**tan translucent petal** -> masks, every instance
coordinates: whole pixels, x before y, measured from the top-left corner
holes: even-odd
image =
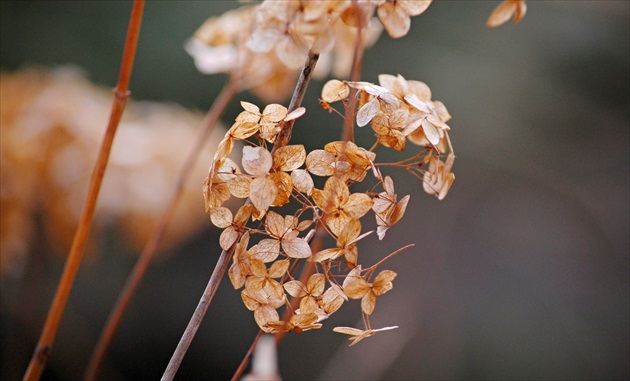
[[[341,81],[334,79],[327,81],[323,88],[321,96],[323,101],[330,103],[342,100],[348,97],[349,93],[349,88],[347,84]]]
[[[211,208],[209,212],[212,223],[216,226],[220,228],[225,228],[231,225],[233,217],[231,212],[228,208],[222,207],[215,208]]]
[[[242,274],[240,267],[236,264],[232,264],[229,270],[228,271],[228,276],[233,287],[236,289],[242,288],[245,282],[245,275]]]
[[[264,331],[268,333],[272,332],[271,328],[265,326],[268,322],[273,321],[279,321],[279,316],[277,311],[268,305],[264,305],[254,310],[254,317],[256,322],[260,328]]]
[[[287,108],[281,105],[277,104],[269,104],[263,109],[261,121],[264,122],[272,122],[276,123],[284,119],[287,115]]]
[[[346,260],[348,267],[351,268],[357,265],[358,257],[358,249],[355,244],[351,244],[344,252],[344,256]],[[369,234],[373,232],[369,232],[365,234]]]
[[[376,301],[376,295],[371,291],[366,294],[363,297],[361,301],[361,306],[362,310],[365,314],[370,315],[373,313],[375,307]]]
[[[203,187],[203,191],[206,211],[208,211],[212,208],[216,207],[220,207],[224,202],[230,198],[230,192],[228,187],[225,183],[213,184],[210,187],[206,182]]]
[[[433,0],[404,0],[402,1],[398,1],[398,5],[404,9],[405,13],[411,16],[416,16],[421,14],[428,8],[432,1]]]
[[[344,292],[349,298],[353,299],[357,299],[362,298],[370,289],[370,284],[363,279],[359,277],[353,277],[346,283],[344,280],[344,289],[343,287]]]
[[[238,238],[239,234],[237,230],[230,226],[223,231],[220,236],[219,243],[220,243],[220,247],[224,250],[229,250],[236,241]]]
[[[499,4],[493,11],[489,17],[486,23],[486,27],[496,27],[501,25],[507,22],[514,15],[517,10],[517,1],[513,0],[506,0]]]
[[[226,183],[228,189],[230,194],[235,197],[240,198],[245,198],[249,196],[251,188],[252,178],[246,175],[239,174],[236,175]]]
[[[399,38],[405,36],[408,32],[410,28],[410,18],[403,8],[394,3],[386,2],[378,6],[377,13],[378,17],[387,32],[391,38]]]
[[[241,206],[234,217],[234,223],[240,226],[245,225],[245,224],[251,216],[253,207],[251,204],[248,203]]]
[[[357,219],[352,219],[343,229],[337,239],[337,243],[338,247],[345,247],[355,239],[359,236],[362,227],[360,221]]]
[[[367,195],[363,193],[355,193],[350,195],[347,202],[343,205],[343,209],[353,218],[360,218],[368,212],[372,208],[373,202],[371,198]]]
[[[274,168],[277,170],[289,172],[294,170],[300,167],[304,162],[306,158],[306,153],[305,149],[303,145],[289,145],[282,147],[278,148],[274,154],[273,158]]]
[[[378,274],[373,283],[372,287],[372,291],[377,295],[382,295],[393,288],[392,280],[396,278],[397,274],[393,271],[389,270],[385,270]]]
[[[319,307],[316,301],[311,297],[305,297],[303,298],[302,298],[299,305],[300,315],[305,314],[315,314],[315,316],[317,316],[317,312],[319,308]],[[316,320],[311,322],[314,322],[318,319],[316,318],[314,319]]]
[[[247,309],[251,311],[255,311],[260,305],[260,303],[252,296],[250,294],[247,290],[243,290],[241,293],[241,297]]]
[[[260,109],[255,105],[251,103],[245,101],[241,101],[240,103],[244,110],[248,111],[248,112],[256,114],[260,114]]]
[[[216,161],[221,160],[228,157],[233,149],[234,141],[231,137],[226,137],[218,144],[217,149],[214,156],[215,160]]]
[[[269,269],[269,277],[274,278],[279,278],[283,276],[287,271],[290,264],[290,261],[287,259],[283,260],[279,260],[274,262]]]
[[[274,201],[278,192],[275,182],[268,176],[262,176],[254,179],[251,184],[250,189],[250,199],[258,211],[265,212]]]
[[[317,262],[321,262],[327,260],[333,260],[340,257],[344,254],[344,249],[336,248],[331,248],[320,251],[313,256],[313,261]]]
[[[326,278],[324,274],[315,273],[317,274],[312,274],[309,278],[307,282],[307,288],[312,296],[316,297],[321,295],[324,291]]]
[[[257,244],[257,248],[256,252],[255,257],[263,262],[268,263],[273,261],[279,256],[280,250],[280,242],[276,239],[263,239]]]
[[[392,213],[390,217],[390,224],[393,225],[395,224],[401,219],[405,212],[410,197],[411,196],[407,195],[401,199],[396,205],[392,212]]]
[[[309,228],[313,223],[313,221],[311,220],[304,220],[299,222],[295,229],[300,232],[305,230]]]
[[[315,175],[320,176],[330,176],[335,172],[331,165],[334,160],[334,156],[330,153],[324,150],[314,150],[307,155],[306,161],[306,165],[309,172]]]
[[[243,156],[242,161],[243,169],[248,173],[255,176],[260,176],[269,173],[273,163],[273,160],[270,152],[261,147],[255,147],[245,146],[243,149]]]
[[[284,234],[285,230],[285,219],[279,214],[273,211],[269,211],[266,216],[265,227],[267,232],[271,234],[274,238],[280,238]]]
[[[273,182],[277,191],[276,196],[271,204],[274,206],[281,206],[286,204],[290,201],[290,197],[293,189],[293,186],[290,175],[284,172],[274,172],[269,175],[269,177]]]
[[[328,288],[322,296],[323,309],[327,314],[331,314],[335,312],[342,306],[345,301],[343,297],[338,294],[338,291],[332,288]]]
[[[310,175],[307,170],[301,169],[296,169],[291,172],[291,178],[294,188],[298,191],[306,194],[311,195],[314,185],[314,183]]]
[[[335,332],[341,333],[354,336],[360,335],[366,331],[360,329],[349,327],[336,327],[332,329]]]
[[[430,123],[426,117],[422,121],[422,128],[426,137],[431,144],[434,145],[438,144],[440,139],[440,135],[438,129],[433,125],[435,124]]]
[[[311,257],[312,253],[311,249],[308,243],[304,239],[300,238],[295,238],[291,239],[282,241],[282,247],[284,251],[289,257],[294,258],[307,258]]]
[[[305,114],[306,110],[304,107],[298,107],[298,108],[288,114],[287,115],[284,119],[285,122],[297,119],[298,118]]]
[[[228,132],[229,136],[234,139],[239,139],[243,140],[248,138],[252,136],[258,132],[259,128],[257,122],[249,122],[251,121],[242,122],[237,121],[233,125]]]
[[[380,104],[377,97],[375,97],[360,108],[357,114],[356,121],[358,126],[362,127],[368,124],[372,119],[380,110]]]
[[[265,265],[261,260],[254,258],[250,258],[250,273],[256,277],[266,277],[267,275],[267,269]]]
[[[307,295],[306,288],[306,287],[301,281],[297,280],[293,280],[291,281],[285,282],[283,286],[287,293],[292,296],[295,297],[303,297]]]

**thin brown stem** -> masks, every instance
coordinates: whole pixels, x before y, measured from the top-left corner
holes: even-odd
[[[243,373],[244,373],[245,369],[248,364],[253,352],[257,345],[259,340],[263,336],[264,331],[260,330],[246,353],[244,358],[236,371],[230,381],[238,381]]]
[[[82,258],[92,224],[96,203],[108,161],[114,137],[125,107],[126,101],[130,94],[128,89],[138,40],[144,5],[144,0],[135,0],[132,8],[117,86],[114,91],[115,98],[113,103],[109,121],[92,174],[87,196],[69,254],[52,304],[49,310],[46,322],[28,367],[24,375],[23,380],[39,380],[49,358],[58,328]]]
[[[231,76],[203,120],[201,132],[184,163],[180,169],[177,181],[167,208],[154,228],[141,253],[119,296],[117,301],[109,316],[105,326],[94,350],[84,377],[85,380],[95,380],[102,361],[125,312],[152,260],[181,198],[184,187],[197,161],[200,152],[217,122],[236,92],[236,84],[235,77]]]
[[[230,262],[235,246],[233,245],[228,252],[224,250],[221,254],[204,292],[192,316],[164,373],[161,380],[173,380],[174,377],[182,361],[184,356],[190,345],[208,309],[226,270]]]
[[[353,1],[357,14],[358,25],[357,30],[357,37],[354,48],[352,65],[350,79],[355,82],[360,80],[362,68],[362,62],[365,48],[362,40],[364,27],[363,23],[364,17],[361,7],[356,4],[356,1]],[[342,135],[342,141],[354,141],[354,125],[355,119],[354,115],[356,110],[358,92],[355,88],[350,88],[349,101],[346,105],[345,110],[345,120],[344,131]]]
[[[190,345],[199,326],[226,271],[235,246],[234,244],[229,251],[223,251],[211,276],[210,280],[194,313],[176,349],[173,354],[165,371],[162,377],[163,381],[169,380],[173,379],[182,361],[184,356]],[[287,112],[291,112],[300,107],[317,61],[320,55],[310,52],[300,75]],[[278,148],[287,145],[291,137],[294,119],[284,125],[277,138],[272,149],[272,154]]]
[[[289,105],[288,112],[289,113],[301,106],[304,96],[317,62],[319,58],[319,54],[310,52],[301,72]],[[281,130],[278,134],[271,153],[273,154],[279,148],[287,145],[291,138],[293,126],[296,119],[290,121],[285,123],[284,124]]]

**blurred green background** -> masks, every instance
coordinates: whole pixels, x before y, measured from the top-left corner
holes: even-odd
[[[413,194],[407,214],[378,247],[373,240],[360,245],[365,258],[375,258],[410,242],[417,246],[390,261],[388,267],[399,273],[394,290],[379,299],[372,326],[400,325],[399,329],[378,335],[349,349],[343,336],[329,331],[335,325],[357,326],[360,319],[357,303],[343,309],[322,330],[287,336],[280,348],[280,374],[289,379],[629,379],[629,354],[629,1],[592,1],[530,1],[526,17],[518,24],[489,29],[483,25],[498,1],[446,1],[433,3],[424,15],[413,18],[410,35],[394,41],[385,35],[365,55],[363,80],[375,82],[379,73],[398,74],[426,82],[453,115],[451,137],[458,157],[453,170],[458,178],[444,202],[423,194],[420,183],[409,176],[396,184],[398,195]],[[50,68],[69,63],[81,67],[95,83],[115,87],[131,1],[1,1],[0,66],[10,72],[33,64]],[[164,257],[151,268],[116,336],[101,379],[159,379],[210,275],[217,256],[217,232],[207,229],[184,242],[172,255]],[[182,46],[207,17],[238,6],[234,1],[148,1],[131,86],[133,99],[176,102],[190,109],[207,110],[226,78],[199,74]],[[80,270],[44,380],[79,380],[108,312],[133,263],[133,256],[113,231],[96,259]],[[0,342],[2,379],[19,379],[24,371],[42,327],[63,264],[58,256],[49,257],[43,243],[31,257],[29,279],[2,279]],[[257,331],[250,312],[243,307],[238,293],[223,284],[179,372],[178,379],[225,379],[233,373]],[[306,96],[307,117],[299,121],[294,139],[313,149],[338,138],[340,122],[316,105],[322,82],[316,82]],[[222,119],[229,125],[240,109],[235,100]],[[250,94],[239,98],[256,101]]]

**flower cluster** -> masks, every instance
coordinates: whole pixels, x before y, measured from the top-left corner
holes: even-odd
[[[242,88],[249,89],[268,102],[283,99],[289,94],[299,69],[310,51],[322,55],[315,76],[324,77],[332,70],[333,76],[346,77],[350,71],[354,48],[358,44],[368,47],[375,43],[384,27],[392,38],[404,37],[410,29],[410,18],[425,12],[432,0],[408,0],[402,1],[368,0],[357,1],[349,0],[321,1],[289,0],[285,1],[265,1],[256,6],[246,6],[207,20],[187,44],[187,50],[195,59],[195,63],[200,71],[209,74],[223,72],[234,72],[241,82]],[[360,37],[357,29],[361,30]]]
[[[374,232],[363,230],[362,219],[369,215],[376,220],[378,238],[382,240],[389,229],[402,219],[410,197],[397,198],[392,177],[382,175],[381,167],[394,166],[405,168],[421,179],[426,192],[443,200],[454,179],[451,169],[454,157],[448,136],[450,115],[442,103],[432,100],[430,89],[422,82],[405,80],[402,76],[380,75],[380,86],[365,82],[346,82],[331,80],[323,87],[322,102],[347,101],[351,87],[359,91],[358,126],[371,125],[376,137],[375,143],[369,150],[350,141],[334,141],[307,153],[303,145],[275,145],[277,135],[285,124],[302,116],[306,109],[299,108],[291,112],[280,104],[270,104],[262,109],[252,103],[241,102],[243,109],[220,143],[204,184],[205,205],[214,225],[223,229],[219,243],[224,250],[235,249],[229,277],[234,288],[241,289],[241,297],[262,330],[269,333],[292,331],[300,332],[321,327],[321,323],[350,299],[359,299],[367,330],[356,337],[367,337],[376,332],[369,327],[369,317],[375,309],[377,297],[391,290],[396,273],[390,270],[376,272],[383,260],[365,269],[359,262],[359,241]],[[420,152],[399,163],[377,163],[375,149],[380,145],[403,152],[407,140],[421,147]],[[313,252],[308,242],[317,229],[334,239],[335,245]],[[305,279],[295,279],[293,272],[301,261],[311,261],[316,270]],[[351,192],[350,185],[363,182],[370,172],[376,181],[376,186],[362,192]],[[249,200],[234,213],[223,204],[233,197]],[[237,145],[243,144],[240,164],[229,157]],[[286,322],[281,320],[277,310],[285,305],[290,317]],[[288,302],[288,296],[299,299],[299,306],[294,309]],[[314,177],[324,178],[323,187],[316,187]],[[292,207],[293,213],[285,213]]]

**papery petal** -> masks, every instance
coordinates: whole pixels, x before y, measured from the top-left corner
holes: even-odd
[[[255,176],[259,176],[268,174],[273,164],[273,160],[270,152],[261,147],[255,147],[245,146],[243,149],[243,156],[242,161],[243,169],[248,173]]]
[[[274,181],[268,176],[262,176],[254,179],[251,184],[250,189],[250,199],[258,211],[263,212],[267,210],[275,200],[278,191]]]
[[[277,170],[289,172],[294,170],[300,167],[305,161],[306,157],[306,153],[305,149],[303,145],[289,145],[278,148],[274,154],[273,159],[274,166]]]

